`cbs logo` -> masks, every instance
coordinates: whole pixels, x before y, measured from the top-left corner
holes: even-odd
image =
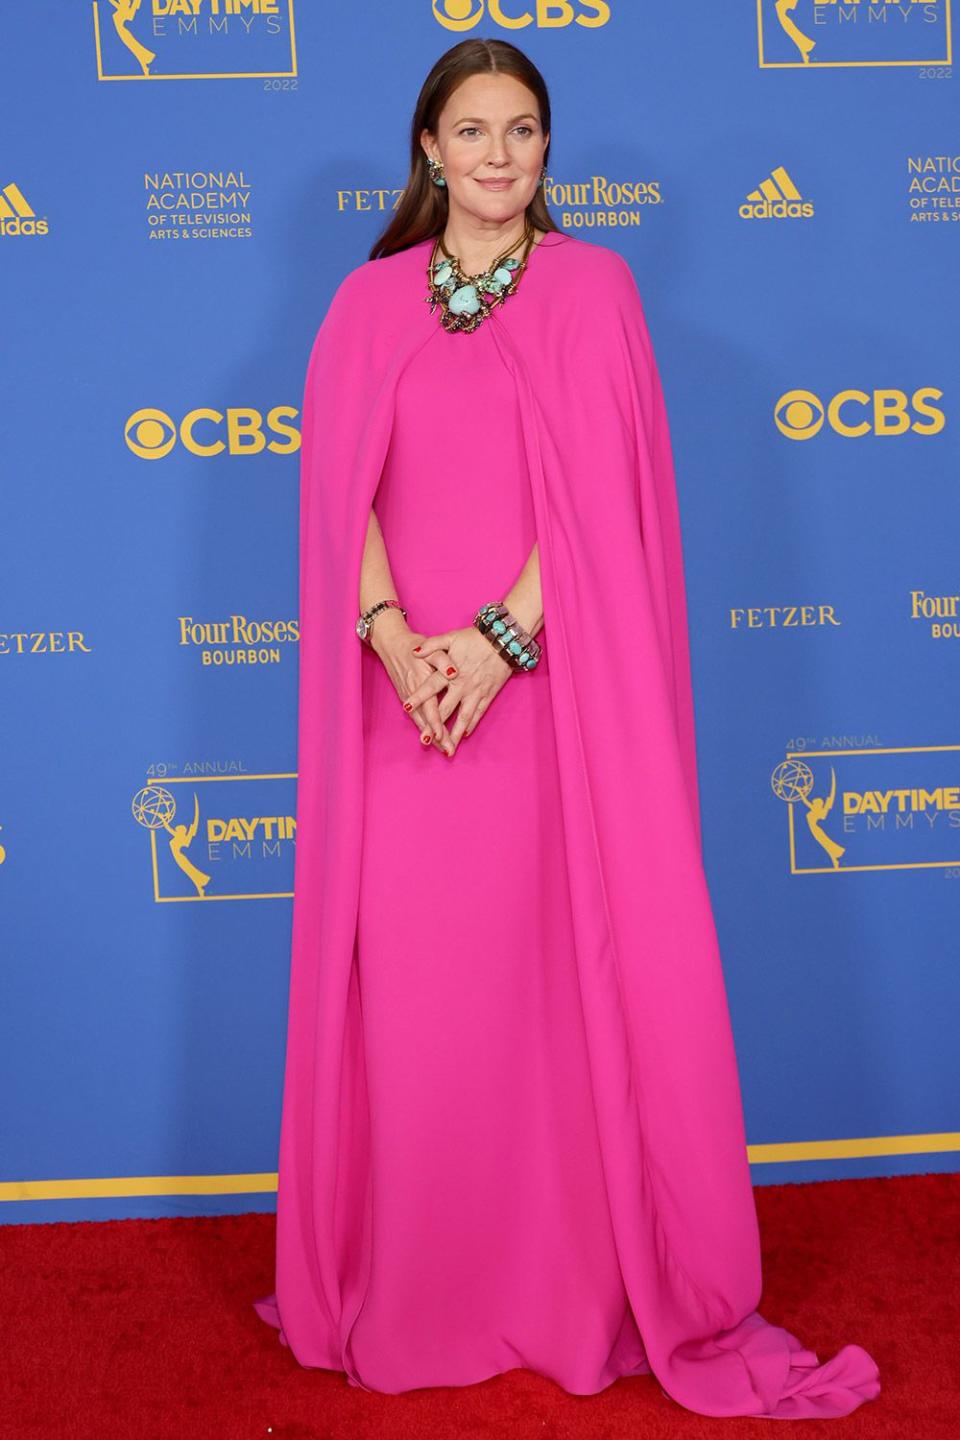
[[[944,392],[933,387],[923,387],[909,396],[904,391],[893,389],[877,389],[870,393],[855,389],[847,389],[837,393],[826,405],[812,392],[798,389],[787,392],[777,400],[773,418],[782,435],[793,440],[808,440],[820,432],[825,420],[836,433],[849,438],[856,438],[871,433],[881,437],[901,435],[908,431],[921,435],[935,435],[945,427],[944,411],[928,402],[941,399]]]
[[[449,30],[463,32],[474,29],[486,13],[492,22],[506,29],[519,30],[535,23],[539,28],[559,28],[575,23],[585,27],[596,28],[604,25],[610,20],[610,7],[606,0],[529,0],[524,14],[507,16],[503,13],[500,0],[431,0],[433,15],[436,21]]]
[[[124,428],[124,438],[129,449],[140,458],[154,460],[163,458],[171,452],[178,438],[185,449],[196,456],[209,457],[226,452],[233,456],[255,455],[266,449],[275,454],[292,454],[300,448],[300,432],[285,421],[299,414],[294,407],[276,406],[267,412],[266,420],[256,408],[230,407],[225,412],[205,407],[198,407],[188,413],[178,424],[162,410],[149,407],[138,410],[128,418]],[[282,439],[267,439],[267,432]]]

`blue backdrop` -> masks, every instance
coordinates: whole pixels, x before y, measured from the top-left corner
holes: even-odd
[[[641,288],[668,401],[684,530],[707,870],[727,976],[756,1182],[957,1169],[960,844],[957,360],[960,167],[948,0],[693,6],[602,0],[156,0],[36,1],[5,12],[0,232],[3,339],[0,890],[3,917],[0,1220],[27,1221],[273,1208],[287,1001],[295,816],[299,408],[309,347],[340,277],[364,258],[406,181],[408,123],[420,82],[439,53],[468,33],[518,42],[543,69],[555,104],[548,195],[558,225],[624,253]]]

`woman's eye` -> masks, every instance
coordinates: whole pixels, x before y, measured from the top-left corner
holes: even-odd
[[[478,127],[464,127],[457,133],[460,135],[478,133]],[[532,134],[532,127],[522,125],[514,128],[519,132],[519,130],[528,134]]]

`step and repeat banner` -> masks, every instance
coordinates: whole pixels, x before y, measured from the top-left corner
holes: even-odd
[[[557,225],[626,256],[643,295],[671,418],[685,546],[707,870],[728,983],[756,1183],[957,1169],[960,1144],[956,1019],[960,992],[960,571],[957,560],[960,397],[960,140],[950,0],[767,0],[687,5],[631,0],[38,0],[4,7],[0,219],[3,358],[0,829],[0,1220],[16,1222],[273,1209],[275,1199],[296,833],[297,567],[300,410],[308,351],[336,285],[366,255],[406,182],[409,120],[423,78],[439,54],[468,35],[516,42],[544,71],[555,108],[547,194]]]

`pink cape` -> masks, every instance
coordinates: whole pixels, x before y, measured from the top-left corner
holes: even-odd
[[[666,409],[640,297],[630,267],[615,250],[551,232],[534,255],[517,293],[488,317],[518,388],[536,522],[577,962],[603,1168],[621,1271],[652,1371],[669,1397],[699,1414],[789,1418],[842,1416],[879,1393],[878,1367],[863,1347],[849,1343],[824,1364],[791,1333],[759,1316],[760,1247],[727,996],[701,854],[694,720],[680,526]],[[351,1329],[362,1304],[373,1224],[359,1009],[354,961],[364,780],[361,717],[361,649],[355,633],[360,564],[369,513],[389,443],[396,381],[415,353],[441,332],[424,299],[428,241],[384,259],[362,263],[341,282],[315,340],[307,373],[302,424],[298,832],[288,1030],[279,1162],[276,1292],[254,1303],[303,1365],[341,1370],[361,1386],[351,1351]],[[438,397],[437,403],[463,403],[465,441],[476,412],[474,397]]]

